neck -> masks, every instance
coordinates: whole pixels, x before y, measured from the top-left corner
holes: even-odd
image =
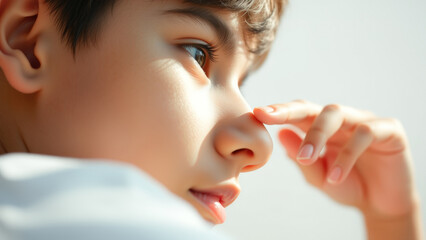
[[[21,133],[17,124],[11,121],[8,121],[3,118],[1,118],[2,113],[0,113],[0,154],[4,154],[12,152],[29,152],[26,142]]]
[[[5,80],[0,72],[0,154],[4,154],[12,152],[29,152],[27,145],[23,136],[16,118],[16,109],[12,106],[16,106],[16,102],[9,90],[12,89]]]
[[[0,140],[0,156],[2,154],[6,154],[7,152],[2,142]]]

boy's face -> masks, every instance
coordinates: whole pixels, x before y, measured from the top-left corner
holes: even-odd
[[[28,147],[32,152],[79,157],[107,158],[130,163],[139,167],[161,182],[170,190],[193,205],[206,219],[214,223],[224,222],[223,206],[229,205],[239,194],[238,177],[240,172],[253,170],[263,165],[269,157],[272,147],[271,139],[264,126],[253,117],[251,110],[239,91],[239,85],[251,67],[252,57],[246,50],[237,14],[208,10],[200,11],[176,1],[124,1],[118,1],[112,11],[107,11],[96,45],[79,47],[74,60],[72,53],[61,39],[52,19],[47,21],[40,20],[39,25],[47,24],[45,35],[49,41],[49,47],[44,59],[46,79],[42,90],[38,93],[35,110],[26,117],[35,121],[23,126]],[[215,51],[212,62],[207,53]],[[231,32],[228,36],[222,33],[227,29]]]

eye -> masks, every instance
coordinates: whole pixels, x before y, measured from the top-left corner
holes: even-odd
[[[181,45],[180,45],[184,50],[188,52],[188,53],[199,65],[203,70],[208,65],[206,64],[210,61],[214,62],[215,60],[215,56],[216,48],[207,44],[183,44]]]
[[[206,64],[207,57],[205,52],[200,48],[195,46],[189,45],[186,45],[182,46],[194,59],[200,66],[202,68],[204,68]]]

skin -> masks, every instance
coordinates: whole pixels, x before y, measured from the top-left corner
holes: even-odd
[[[148,173],[163,184],[171,191],[191,204],[208,220],[214,222],[214,218],[197,203],[189,192],[191,188],[206,189],[219,186],[232,186],[238,190],[238,177],[241,172],[255,170],[265,164],[272,150],[272,141],[263,124],[293,124],[307,134],[304,139],[289,129],[283,129],[278,136],[289,156],[297,163],[307,180],[338,202],[357,207],[364,214],[370,239],[420,239],[419,202],[412,177],[410,149],[402,125],[396,120],[379,118],[370,113],[339,105],[321,106],[305,101],[277,104],[251,110],[239,90],[241,80],[255,63],[253,57],[246,50],[238,16],[229,12],[215,12],[236,34],[234,39],[235,49],[231,53],[220,47],[215,60],[202,68],[182,45],[204,42],[217,45],[219,40],[212,28],[200,23],[179,17],[161,14],[165,10],[183,5],[176,1],[120,1],[103,21],[104,25],[95,45],[81,45],[75,56],[62,39],[43,1],[10,0],[0,2],[4,5],[1,15],[0,65],[5,75],[0,81],[0,153],[13,152],[28,152],[82,158],[105,158],[132,164]],[[309,157],[301,149],[307,144],[313,145],[313,155]],[[23,17],[37,16],[35,22],[22,23]],[[318,155],[323,147],[327,147],[323,156]],[[334,168],[341,169],[332,174]]]
[[[252,111],[239,91],[239,82],[246,73],[252,61],[243,43],[242,34],[238,34],[234,40],[236,46],[232,55],[225,54],[224,49],[217,51],[217,61],[203,69],[181,45],[208,41],[217,44],[218,38],[212,29],[196,21],[174,15],[163,15],[165,10],[184,6],[178,2],[120,1],[105,21],[105,25],[95,46],[84,46],[78,49],[75,58],[67,45],[62,40],[46,5],[40,3],[38,17],[28,35],[36,35],[34,52],[41,64],[41,68],[31,68],[27,59],[17,52],[18,66],[5,66],[16,63],[9,59],[2,61],[10,87],[3,79],[1,94],[14,103],[3,107],[3,112],[12,112],[13,118],[7,118],[2,114],[3,125],[16,127],[10,133],[3,129],[1,139],[6,152],[18,151],[81,158],[95,158],[110,159],[135,165],[149,174],[178,196],[192,204],[207,220],[216,223],[216,219],[194,198],[189,189],[208,189],[223,186],[231,186],[238,192],[238,177],[241,172],[254,170],[265,164],[272,150],[272,142],[269,134],[261,123],[253,117]],[[224,13],[219,16],[234,30],[239,30],[239,20],[233,13]],[[10,34],[11,41],[23,42],[4,47],[23,49],[27,41]],[[26,14],[36,14],[36,9],[27,9]],[[17,104],[22,107],[6,109]],[[14,0],[8,4],[20,5]],[[24,77],[31,74],[34,78]],[[8,20],[4,15],[4,23]]]
[[[400,122],[395,119],[385,119],[377,117],[371,113],[336,104],[328,105],[324,107],[307,101],[299,101],[282,104],[277,104],[254,109],[254,113],[258,119],[266,124],[292,124],[307,134],[303,138],[288,128],[282,129],[279,133],[279,140],[287,151],[289,157],[297,163],[307,181],[341,204],[357,207],[363,214],[365,219],[369,239],[422,239],[421,224],[419,212],[420,201],[413,180],[411,156],[405,132]],[[303,150],[305,145],[313,145],[313,150],[311,156]],[[319,154],[325,146],[324,154]]]

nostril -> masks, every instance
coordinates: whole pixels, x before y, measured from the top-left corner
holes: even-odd
[[[231,154],[234,155],[245,155],[247,157],[252,157],[254,156],[254,152],[252,150],[245,148],[240,148],[242,149],[238,149],[232,152]]]

